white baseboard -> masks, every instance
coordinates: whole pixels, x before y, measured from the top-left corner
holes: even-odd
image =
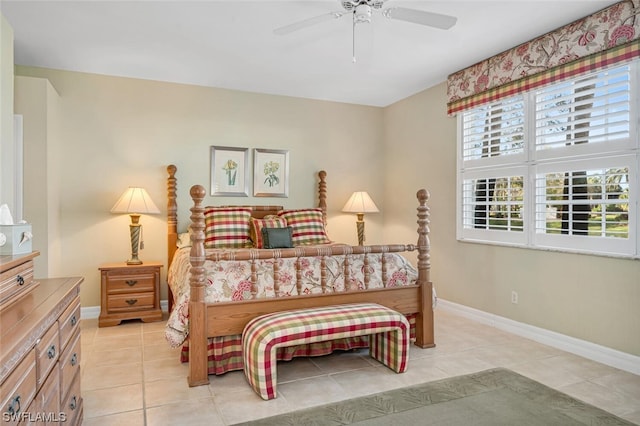
[[[81,319],[98,319],[100,312],[100,306],[93,306],[89,307],[81,307]],[[163,312],[168,312],[168,300],[160,300],[160,306]]]
[[[448,311],[472,320],[481,323],[503,330],[516,335],[530,339],[549,346],[575,354],[609,366],[640,375],[640,357],[603,346],[548,330],[522,323],[469,307],[438,298],[438,308]]]

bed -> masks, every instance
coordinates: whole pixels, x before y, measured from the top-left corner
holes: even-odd
[[[323,170],[318,173],[318,206],[308,209],[286,209],[282,206],[204,206],[205,188],[200,185],[191,186],[190,193],[192,201],[189,232],[178,232],[176,165],[167,166],[168,219],[168,274],[170,315],[165,328],[165,336],[172,347],[182,347],[181,360],[189,363],[188,382],[190,386],[208,385],[210,373],[215,375],[242,369],[241,335],[245,325],[258,315],[295,309],[350,303],[378,303],[406,315],[411,325],[414,344],[421,348],[434,347],[433,301],[434,295],[430,275],[428,191],[422,189],[417,192],[417,243],[357,246],[336,243],[329,240],[324,227],[326,223],[327,175]],[[338,350],[347,350],[368,347],[367,336],[282,349],[277,360],[289,360],[294,357],[323,355]],[[281,237],[284,227],[292,238],[280,248],[263,248],[270,232],[260,233],[262,227]],[[402,253],[417,252],[417,267],[413,266]]]

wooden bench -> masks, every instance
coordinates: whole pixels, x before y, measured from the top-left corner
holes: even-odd
[[[372,357],[398,373],[406,372],[408,360],[408,348],[410,341],[410,326],[405,316],[389,308],[374,303],[358,303],[280,312],[260,316],[253,319],[245,326],[242,336],[244,371],[251,386],[264,400],[276,398],[276,348],[359,336],[369,335],[369,352]]]

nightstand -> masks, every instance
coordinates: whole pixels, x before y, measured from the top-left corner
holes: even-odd
[[[118,325],[124,319],[140,319],[145,322],[162,321],[162,313],[160,305],[160,270],[163,265],[159,262],[146,262],[140,265],[128,265],[124,263],[112,263],[101,265],[99,269],[101,273],[101,310],[99,318],[99,327]]]

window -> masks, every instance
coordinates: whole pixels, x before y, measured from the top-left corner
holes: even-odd
[[[640,60],[632,63],[562,82],[467,111],[459,115],[458,196],[458,236],[460,240],[640,258],[638,199],[640,149],[638,139],[640,92],[638,71]]]

